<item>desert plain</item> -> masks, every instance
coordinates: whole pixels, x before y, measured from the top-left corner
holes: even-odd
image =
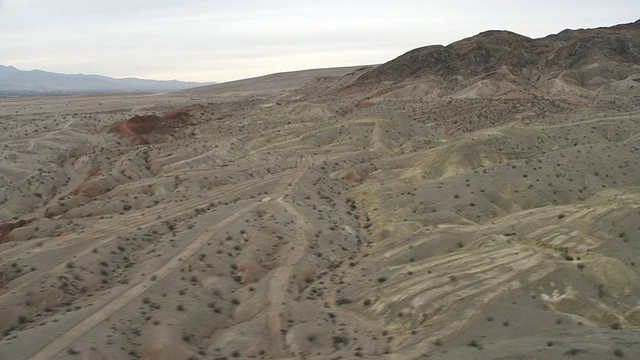
[[[0,98],[0,359],[597,359],[640,359],[640,27],[639,22],[606,28],[566,31],[536,40],[505,31],[491,31],[448,45],[419,48],[381,65],[312,70],[277,74],[172,93]]]

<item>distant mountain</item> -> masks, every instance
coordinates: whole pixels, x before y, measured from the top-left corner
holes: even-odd
[[[181,90],[199,86],[214,84],[214,82],[203,83],[197,82],[186,82],[174,80],[164,81],[129,78],[118,79],[97,75],[71,74],[62,74],[38,70],[24,71],[11,66],[0,65],[0,91],[11,92],[97,92],[162,91],[168,91]]]

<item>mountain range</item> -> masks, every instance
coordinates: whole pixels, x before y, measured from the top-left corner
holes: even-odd
[[[61,92],[65,93],[74,92],[148,92],[181,90],[199,86],[215,84],[211,82],[205,83],[195,82],[186,82],[175,80],[162,81],[133,78],[114,78],[98,75],[72,74],[63,74],[38,70],[23,71],[12,66],[0,65],[0,92],[38,92],[42,93],[53,92]]]

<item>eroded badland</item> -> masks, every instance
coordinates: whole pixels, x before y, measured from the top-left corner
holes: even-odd
[[[450,45],[419,48],[378,67],[319,70],[282,74],[168,94],[59,97],[3,99],[0,105],[0,331],[0,358],[13,359],[283,359],[471,359],[640,358],[640,25],[636,23],[609,28],[567,31],[535,41],[509,32],[488,32]]]

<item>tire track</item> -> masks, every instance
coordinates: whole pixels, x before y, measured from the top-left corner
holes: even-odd
[[[284,201],[283,196],[275,200],[288,211],[292,215],[296,218],[295,241],[292,248],[289,252],[285,263],[277,269],[270,281],[268,294],[269,300],[269,310],[267,316],[268,326],[270,333],[271,343],[276,350],[277,357],[283,357],[287,355],[284,352],[284,344],[282,332],[283,326],[287,322],[284,318],[284,307],[287,287],[295,266],[303,256],[305,250],[308,246],[308,236],[310,229],[310,225],[307,219],[291,204]]]
[[[216,224],[208,228],[199,236],[160,268],[147,276],[146,278],[126,290],[112,301],[105,305],[99,310],[83,320],[53,341],[48,344],[32,356],[31,360],[43,360],[51,358],[55,356],[70,345],[81,336],[128,304],[152,286],[181,265],[183,261],[193,255],[205,244],[209,241],[218,230],[239,218],[257,207],[261,202],[255,202],[240,210]]]
[[[79,239],[96,238],[113,233],[113,229],[117,227],[120,231],[119,234],[139,227],[147,227],[173,219],[177,218],[193,211],[198,208],[208,204],[221,196],[229,197],[252,187],[260,186],[291,174],[296,174],[296,169],[290,169],[266,178],[252,180],[238,185],[231,189],[219,189],[205,198],[198,198],[197,201],[193,201],[182,203],[176,206],[171,204],[144,213],[141,218],[130,221],[121,221],[111,226],[106,226],[100,229],[80,234],[75,234],[62,242],[55,243],[57,247],[72,243]],[[0,295],[0,299],[11,294],[13,292],[27,287],[35,281],[39,280],[43,272],[58,272],[63,271],[69,261],[88,255],[95,248],[101,247],[117,239],[120,235],[110,235],[96,242],[88,242],[88,246],[56,263],[51,267],[34,272],[27,273],[20,278],[21,283],[9,289]],[[46,250],[46,248],[38,248],[33,254]]]
[[[187,259],[192,256],[205,244],[209,241],[216,232],[262,204],[262,201],[256,201],[208,228],[170,260],[157,270],[147,275],[145,279],[130,287],[121,294],[94,313],[77,324],[60,336],[49,343],[32,355],[31,360],[45,360],[54,357],[83,335],[138,297],[144,292],[176,269]],[[302,175],[307,166],[296,169],[292,169],[279,174],[273,177],[282,177],[281,184],[286,184],[283,191],[273,195],[278,196],[278,201],[296,216],[299,220],[298,225],[299,229],[305,228],[306,223],[300,224],[302,215],[291,205],[286,203],[282,200]],[[306,244],[306,237],[301,238],[297,236],[298,240],[283,271],[281,267],[274,277],[277,286],[282,282],[286,283],[291,273],[293,265],[304,254],[304,248],[299,247]],[[292,179],[291,175],[295,175],[295,180]]]

